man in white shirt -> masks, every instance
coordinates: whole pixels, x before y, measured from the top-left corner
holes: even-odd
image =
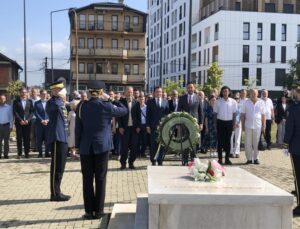
[[[265,131],[265,106],[262,100],[258,99],[258,91],[255,89],[250,89],[250,100],[246,101],[242,109],[242,113],[241,117],[243,129],[245,130],[245,149],[247,161],[246,164],[259,164],[258,155],[259,151],[258,150],[258,144],[261,133]]]
[[[267,149],[270,150],[271,148],[271,126],[275,119],[274,118],[274,109],[272,100],[269,98],[268,97],[268,91],[264,89],[261,92],[261,99],[264,103],[265,107],[266,127],[265,133],[263,135],[267,144]],[[260,136],[259,147],[259,149],[264,150],[264,149],[261,138]]]
[[[178,106],[178,93],[175,89],[174,91],[173,89],[171,97],[173,99],[169,100],[169,107],[170,113],[175,112],[177,112]]]
[[[235,123],[235,115],[237,108],[237,104],[235,100],[231,98],[229,98],[231,91],[229,87],[225,86],[221,89],[220,97],[221,98],[216,101],[216,103],[214,107],[214,111],[216,118],[217,133],[218,143],[218,153],[219,163],[223,165],[222,158],[222,151],[224,150],[226,153],[225,160],[225,164],[227,165],[231,165],[232,163],[229,158],[230,156],[230,152],[231,146],[230,142],[232,133]]]
[[[142,157],[146,157],[146,149],[148,145],[149,137],[146,128],[146,122],[147,110],[147,106],[145,103],[145,96],[141,94],[139,97],[140,118],[140,121],[138,125],[138,140],[139,138],[138,145],[138,150],[137,148],[138,154]]]

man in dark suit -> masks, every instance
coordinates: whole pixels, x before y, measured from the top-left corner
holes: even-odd
[[[129,166],[130,169],[135,169],[134,165],[134,161],[136,160],[137,147],[138,139],[138,135],[137,131],[139,126],[140,120],[140,111],[138,101],[135,100],[133,96],[133,87],[127,87],[125,95],[126,99],[121,99],[120,101],[128,110],[128,114],[118,119],[119,131],[121,135],[122,151],[120,160],[121,166],[121,170],[126,169],[127,158],[128,160]],[[128,152],[129,148],[130,150],[129,160],[128,158]]]
[[[42,158],[43,154],[42,146],[44,142],[45,144],[45,157],[50,157],[49,151],[49,146],[46,142],[47,130],[48,128],[49,118],[46,112],[46,107],[47,101],[46,96],[47,98],[47,92],[46,90],[42,90],[41,89],[40,94],[41,99],[34,104],[34,113],[36,117],[36,143],[39,154],[38,157]]]
[[[178,108],[178,93],[175,89],[174,91],[173,89],[171,97],[173,99],[169,100],[169,107],[170,113],[175,112],[177,112]]]
[[[13,103],[13,114],[14,112],[16,131],[17,139],[18,159],[20,159],[22,155],[22,142],[24,146],[24,148],[25,158],[29,158],[30,142],[31,121],[34,113],[34,110],[32,100],[28,99],[28,92],[26,88],[22,87],[19,91],[20,95],[20,97],[16,99]]]
[[[158,135],[156,130],[162,117],[166,116],[169,112],[169,104],[167,100],[163,99],[162,98],[162,88],[159,86],[157,86],[154,91],[154,98],[149,100],[147,103],[147,107],[146,124],[147,131],[150,135],[150,159],[152,163],[152,165],[156,165],[155,157],[158,147],[157,139]],[[158,165],[162,165],[162,146],[159,153],[159,157],[157,159]]]
[[[66,95],[66,90],[62,81],[58,81],[50,85],[51,92],[52,96],[48,101],[46,105],[46,112],[49,118],[47,140],[47,144],[50,144],[51,156],[50,181],[51,196],[50,201],[68,201],[71,197],[62,193],[60,187],[65,167],[67,157],[68,149],[67,139],[68,125],[67,116],[68,118],[67,110],[64,104],[63,99]]]
[[[85,212],[84,219],[102,218],[104,211],[105,194],[106,182],[106,177],[108,165],[109,153],[112,148],[112,132],[111,125],[112,117],[120,117],[127,114],[127,110],[124,105],[116,101],[114,106],[111,102],[99,98],[103,93],[103,89],[105,85],[102,81],[89,81],[88,87],[91,95],[90,100],[83,103],[77,108],[76,125],[75,130],[76,146],[79,150],[81,163],[81,167],[83,179],[83,195]],[[93,184],[95,179],[95,189]]]
[[[291,159],[293,166],[292,165],[297,195],[297,206],[293,209],[293,214],[299,216],[300,214],[300,192],[299,194],[300,186],[300,140],[299,142],[300,136],[300,102],[299,104],[300,98],[300,82],[298,82],[295,90],[296,92],[296,98],[297,102],[296,102],[289,107],[287,119],[286,121],[286,125],[284,141],[283,147],[287,149],[291,155]]]
[[[201,103],[199,96],[195,93],[195,87],[193,83],[188,83],[187,86],[187,94],[186,94],[179,98],[178,111],[185,112],[186,112],[190,114],[195,118],[198,120],[199,129],[202,130],[203,121],[203,117]],[[182,161],[183,165],[187,165],[188,163],[188,153],[186,152],[182,152]],[[195,150],[195,148],[191,154],[191,159],[195,158],[196,157]]]

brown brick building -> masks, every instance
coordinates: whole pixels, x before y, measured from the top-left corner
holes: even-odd
[[[71,34],[70,38],[71,52],[71,66],[72,86],[76,89],[77,69],[76,58],[78,54],[78,74],[79,90],[84,90],[88,81],[93,79],[105,81],[108,87],[116,91],[123,91],[125,85],[130,85],[139,88],[143,88],[145,83],[145,44],[146,22],[147,14],[124,5],[122,1],[118,3],[96,3],[80,8],[70,10],[69,15],[71,26]],[[77,40],[76,37],[76,27],[74,10],[76,11],[77,19]]]
[[[19,79],[20,73],[20,69],[21,71],[23,70],[21,66],[15,61],[0,53],[0,92],[5,92],[9,82],[14,81]]]

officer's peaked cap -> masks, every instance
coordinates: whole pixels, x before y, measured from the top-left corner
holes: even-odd
[[[103,81],[97,80],[91,80],[89,81],[87,86],[89,90],[96,90],[105,89],[106,87],[105,83]]]
[[[64,86],[64,82],[62,81],[57,81],[49,85],[49,88],[52,89],[59,88],[57,89],[62,89],[66,86]]]

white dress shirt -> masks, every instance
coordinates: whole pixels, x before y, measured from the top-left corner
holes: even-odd
[[[261,129],[262,125],[262,115],[267,113],[266,112],[265,109],[265,105],[263,101],[259,99],[260,100],[257,100],[255,104],[249,98],[244,104],[244,105],[242,109],[242,113],[245,114],[245,127],[249,129]]]
[[[46,110],[46,108],[47,100],[42,100],[42,105],[44,110]]]
[[[27,100],[25,99],[26,100],[21,99],[22,106],[24,111],[25,111],[26,105]]]
[[[265,110],[266,120],[271,120],[272,118],[271,113],[272,115],[272,110],[274,109],[272,100],[269,98],[262,99],[264,98],[260,99],[264,102],[265,106]]]
[[[159,98],[156,98],[156,105],[157,103],[160,108],[161,106],[161,100],[163,99]]]
[[[146,112],[147,106],[145,103],[144,106],[140,108],[141,110],[141,124],[144,125],[146,124]]]
[[[187,94],[188,96],[187,97],[188,101],[187,99],[188,105],[189,103],[190,99],[192,104],[194,102],[194,98],[195,94],[193,93],[194,94],[189,95],[191,94]]]
[[[128,106],[128,127],[134,126],[133,125],[132,117],[131,113],[132,105],[132,101],[129,101],[127,102]]]
[[[222,98],[221,98],[217,100],[214,107],[214,113],[218,114],[217,115],[217,119],[220,120],[225,121],[229,121],[233,120],[233,115],[236,113],[237,109],[237,103],[234,99],[230,98],[229,97],[226,101]]]
[[[178,106],[178,99],[173,99],[173,101],[174,111],[177,112]]]

